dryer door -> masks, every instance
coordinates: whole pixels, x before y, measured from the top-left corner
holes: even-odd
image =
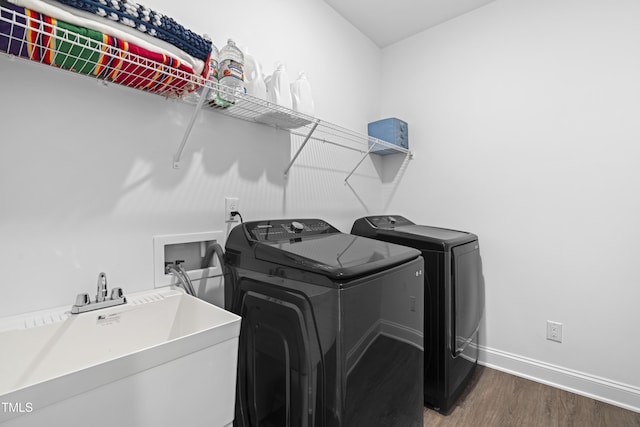
[[[451,347],[455,356],[461,353],[472,340],[479,327],[480,321],[484,311],[484,282],[478,241],[474,241],[452,248],[452,289],[454,302],[453,329]]]

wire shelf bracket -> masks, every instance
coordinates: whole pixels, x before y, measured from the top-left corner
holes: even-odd
[[[183,151],[189,137],[198,115],[202,108],[205,100],[206,100],[210,91],[209,87],[205,86],[201,94],[195,109],[193,112],[184,134],[184,135],[177,151],[174,156],[173,161],[173,169],[180,169],[180,163]]]
[[[301,145],[296,152],[289,164],[286,168],[284,172],[284,177],[287,178],[290,170],[293,165],[297,159],[297,158],[308,142],[311,138],[312,135],[318,126],[321,120],[316,119],[315,123],[309,131]]]
[[[405,153],[405,158],[413,159],[413,153],[407,149],[396,146],[385,141],[384,141],[371,137],[368,138],[370,144],[369,148],[355,166],[344,179],[345,186],[347,184],[349,179],[355,172],[360,166],[367,157],[372,153],[375,148],[379,145],[396,150],[398,154],[399,153]]]

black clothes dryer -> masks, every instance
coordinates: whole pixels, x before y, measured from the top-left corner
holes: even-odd
[[[472,233],[428,226],[417,225],[402,216],[373,216],[361,218],[355,221],[351,233],[420,249],[425,262],[424,288],[425,302],[424,330],[425,334],[424,399],[426,405],[446,415],[468,383],[477,365],[478,353],[477,340],[480,321],[484,311],[484,287],[478,237]]]
[[[415,249],[342,233],[324,221],[317,219],[249,221],[233,228],[226,242],[225,264],[230,278],[225,285],[225,308],[242,316],[239,349],[235,425],[243,427],[321,427],[422,426],[423,412],[423,259]]]

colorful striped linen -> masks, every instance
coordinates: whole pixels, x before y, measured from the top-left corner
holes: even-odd
[[[200,60],[171,44],[127,26],[63,4],[55,0],[8,0],[8,2],[21,7],[34,10],[53,18],[81,27],[92,29],[135,44],[146,49],[173,56],[191,67],[196,74],[208,75],[204,68],[208,69],[209,61]]]
[[[32,10],[12,5],[0,0],[3,15],[0,19],[0,50],[15,55],[24,57],[58,67],[71,70],[128,86],[169,96],[179,97],[198,88],[203,80],[191,68],[173,57],[148,50],[136,45],[97,31],[69,24]]]
[[[2,7],[0,15],[0,51],[17,56],[25,57],[29,57],[28,46],[26,42],[26,32],[27,24],[26,17],[24,13],[24,9],[4,2],[3,0],[0,0],[0,7]]]
[[[212,42],[184,27],[173,19],[144,6],[129,0],[56,0],[61,3],[72,7],[92,13],[99,17],[106,18],[163,40],[202,60],[207,60],[212,50]]]

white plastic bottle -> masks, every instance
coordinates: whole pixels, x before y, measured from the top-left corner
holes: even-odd
[[[267,88],[267,100],[275,104],[291,109],[292,107],[292,101],[289,80],[285,64],[281,63],[278,63],[276,69],[272,75]]]
[[[220,50],[219,59],[219,71],[218,75],[219,81],[219,90],[218,99],[228,103],[233,103],[244,95],[246,91],[244,81],[244,55],[232,39],[229,39],[227,44]]]
[[[267,90],[265,80],[262,71],[261,66],[257,61],[254,56],[249,53],[248,48],[244,48],[244,59],[245,63],[244,70],[246,91],[247,95],[266,100],[267,96]]]
[[[291,84],[291,89],[293,109],[301,113],[311,116],[313,116],[315,112],[315,107],[310,85],[304,72],[300,72],[298,79]]]
[[[210,90],[207,99],[207,101],[215,100],[218,94],[218,83],[219,61],[219,52],[216,46],[212,42],[212,50],[209,63],[210,66],[208,76]]]
[[[264,79],[266,90],[266,100],[270,102],[274,102],[272,100],[272,96],[273,86],[272,81],[273,75],[266,75],[265,74]]]

